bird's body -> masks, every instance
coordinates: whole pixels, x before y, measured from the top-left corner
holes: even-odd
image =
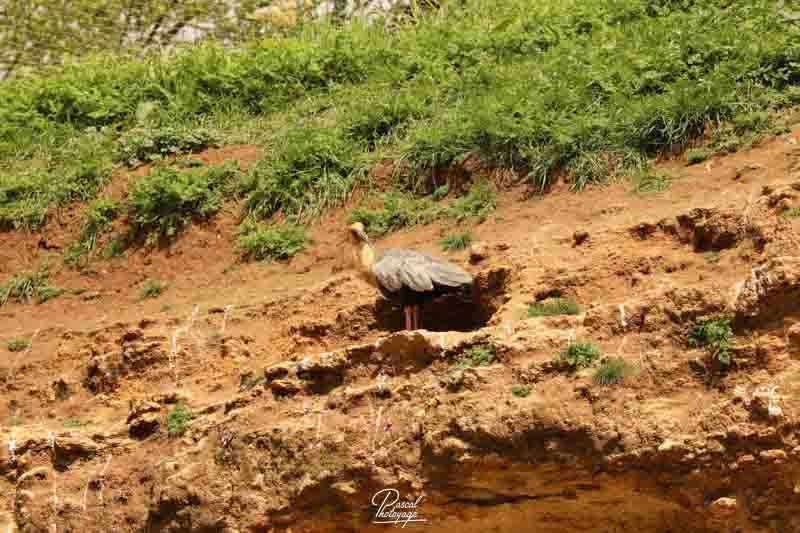
[[[384,297],[404,309],[407,329],[419,329],[419,307],[425,302],[445,294],[467,291],[473,284],[473,278],[468,272],[453,264],[423,253],[407,249],[390,249],[380,252],[376,252],[367,238],[362,225],[354,224],[350,229],[353,244],[356,246],[357,262],[364,277],[381,292]]]

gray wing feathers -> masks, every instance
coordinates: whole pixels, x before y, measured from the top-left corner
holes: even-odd
[[[472,275],[453,264],[443,262],[426,254],[404,249],[391,249],[385,251],[380,259],[372,267],[373,272],[381,285],[391,292],[395,292],[405,286],[412,290],[419,292],[425,292],[433,290],[435,284],[454,287],[473,283]]]

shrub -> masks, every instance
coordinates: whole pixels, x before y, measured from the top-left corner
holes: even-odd
[[[705,348],[711,357],[723,365],[728,366],[731,362],[731,356],[730,351],[733,332],[728,318],[718,318],[716,319],[705,319],[699,320],[694,323],[689,331],[689,345],[693,347],[701,347]]]
[[[444,251],[453,251],[462,250],[468,247],[471,243],[473,239],[471,233],[465,232],[466,233],[447,235],[439,242]]]
[[[180,400],[168,414],[167,422],[168,434],[172,437],[182,436],[185,432],[189,423],[192,419],[193,415],[183,402]]]
[[[580,306],[574,301],[570,299],[556,298],[548,301],[539,302],[529,305],[528,310],[528,317],[535,317],[552,316],[563,315],[578,315],[581,311]]]
[[[147,280],[143,286],[140,292],[140,300],[155,298],[161,295],[167,287],[165,284],[157,280]]]
[[[221,194],[236,172],[232,166],[223,166],[188,170],[180,172],[172,168],[159,168],[148,176],[138,179],[130,194],[129,207],[132,213],[136,229],[156,238],[172,238],[191,220],[208,218],[218,210],[221,204]]]
[[[521,386],[517,385],[512,387],[511,391],[514,396],[522,398],[529,396],[532,390],[530,386]]]
[[[7,349],[11,352],[18,352],[22,351],[26,349],[30,346],[30,341],[23,339],[12,339],[8,341],[7,340],[6,345]]]
[[[596,371],[594,377],[594,382],[600,385],[610,385],[622,382],[629,371],[629,366],[627,362],[621,358],[614,357],[604,359]]]
[[[157,128],[135,128],[126,132],[120,139],[117,159],[123,161],[130,166],[134,166],[144,162],[159,160],[166,156],[201,151],[216,141],[208,130],[191,125],[185,125],[180,127],[172,126]]]
[[[248,220],[242,225],[238,239],[238,247],[245,258],[258,261],[269,260],[284,260],[290,258],[305,248],[308,242],[305,227],[292,224],[281,224],[269,225],[257,223],[253,220]]]
[[[687,164],[691,165],[697,164],[707,160],[710,154],[709,154],[708,150],[701,148],[695,148],[697,149],[692,149],[687,152]]]
[[[600,351],[593,343],[586,341],[571,343],[561,351],[560,356],[561,360],[565,362],[574,369],[590,367],[592,363],[602,355]]]
[[[485,344],[483,345],[473,346],[464,352],[460,357],[458,361],[458,366],[461,368],[469,368],[487,366],[495,362],[496,354],[494,346]]]

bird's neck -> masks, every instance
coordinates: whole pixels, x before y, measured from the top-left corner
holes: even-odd
[[[361,270],[365,272],[370,272],[371,268],[374,264],[376,260],[376,253],[373,247],[368,243],[364,242],[359,245],[357,249],[358,260],[358,264]]]

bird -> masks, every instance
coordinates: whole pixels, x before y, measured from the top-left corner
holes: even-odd
[[[374,248],[361,222],[356,222],[348,226],[348,235],[352,248],[354,261],[363,278],[373,286],[377,288],[386,299],[402,308],[405,316],[405,330],[420,330],[420,306],[425,302],[446,294],[462,292],[474,288],[474,279],[472,275],[456,265],[421,252],[405,248],[389,249],[379,251]]]

